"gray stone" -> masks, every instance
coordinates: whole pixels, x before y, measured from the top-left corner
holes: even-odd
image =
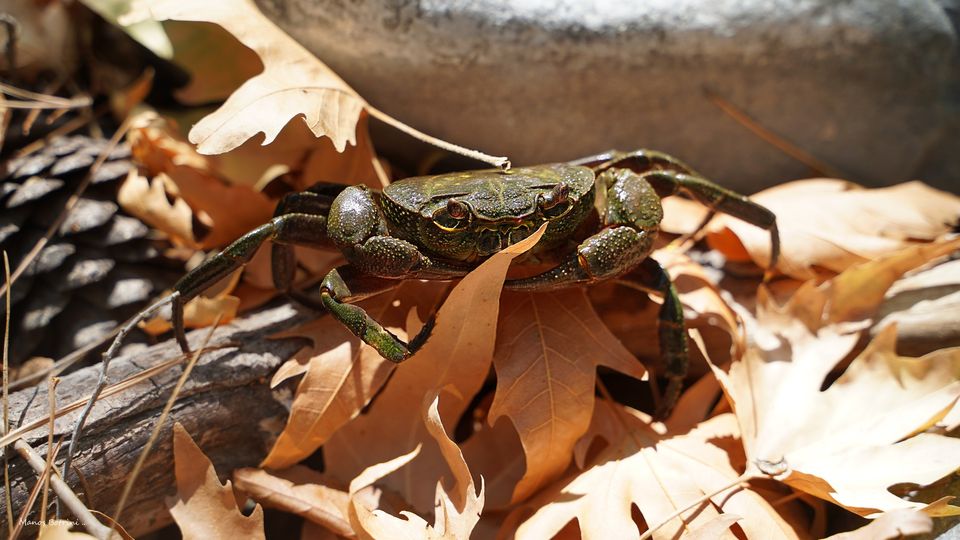
[[[704,93],[711,90],[768,128],[854,180],[876,185],[906,181],[919,174],[935,185],[960,191],[960,92],[956,29],[950,21],[960,3],[955,0],[652,0],[640,3],[611,0],[356,0],[258,0],[263,11],[328,64],[374,106],[432,135],[497,155],[507,155],[517,164],[569,159],[612,148],[652,147],[677,155],[707,175],[744,191],[817,173],[756,136],[719,109]]]

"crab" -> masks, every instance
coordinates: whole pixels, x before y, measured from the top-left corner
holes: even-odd
[[[353,302],[392,289],[405,279],[452,280],[463,276],[495,253],[527,237],[546,224],[545,232],[527,260],[553,264],[547,271],[505,282],[504,289],[542,291],[615,280],[658,294],[663,300],[659,313],[659,337],[664,378],[667,382],[656,416],[666,417],[679,394],[688,364],[683,310],[678,295],[666,271],[650,256],[663,214],[661,198],[682,191],[714,212],[721,211],[771,232],[770,269],[776,264],[780,244],[774,214],[749,199],[709,181],[678,160],[660,152],[639,150],[631,152],[612,151],[572,162],[501,170],[495,169],[406,178],[377,191],[361,186],[320,183],[303,192],[287,194],[280,202],[271,221],[249,232],[177,281],[170,296],[173,332],[184,353],[191,351],[184,332],[184,304],[249,261],[265,241],[272,241],[272,276],[276,288],[302,304],[324,310],[388,360],[398,363],[410,358],[431,336],[433,318],[407,343],[391,333]],[[294,245],[339,250],[349,263],[330,271],[321,281],[319,298],[294,289]]]

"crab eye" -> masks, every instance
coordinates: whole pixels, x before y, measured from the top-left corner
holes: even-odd
[[[541,196],[540,201],[540,206],[544,216],[549,219],[552,219],[564,215],[572,206],[568,199],[569,195],[569,188],[567,184],[561,182],[555,185],[550,193]]]
[[[464,228],[469,222],[469,208],[464,203],[451,199],[448,202],[446,207],[435,212],[433,216],[433,220],[436,225],[443,230],[448,231],[458,230]]]

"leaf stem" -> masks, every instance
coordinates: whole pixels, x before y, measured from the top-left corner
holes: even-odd
[[[732,488],[737,487],[746,482],[757,477],[757,475],[749,469],[738,477],[727,484],[713,491],[698,498],[684,507],[679,509],[665,518],[655,526],[651,527],[640,536],[639,540],[646,540],[652,537],[653,533],[684,513],[708,501],[717,495]]]
[[[424,133],[400,121],[367,103],[364,107],[371,116],[413,137],[445,150],[490,164],[506,171],[511,168],[511,164],[507,156],[494,156],[451,143]]]

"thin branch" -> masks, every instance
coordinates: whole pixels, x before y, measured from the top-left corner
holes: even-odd
[[[25,101],[5,100],[4,107],[12,109],[42,110],[51,109],[61,110],[67,108],[82,108],[90,106],[92,102],[87,98],[77,98],[76,102],[65,105],[59,104],[52,104],[35,101]]]
[[[62,108],[67,108],[79,101],[83,100],[88,104],[93,103],[89,97],[79,98],[64,98],[52,95],[34,92],[29,90],[23,89],[4,83],[0,82],[0,92],[13,97],[40,102],[52,105],[58,105]]]
[[[93,514],[58,474],[50,478],[50,484],[62,503],[67,507],[90,534],[100,539],[109,539],[113,534],[113,530],[99,522]],[[41,474],[45,474],[45,460],[31,447],[25,441],[17,440],[14,444],[14,448],[35,471]]]
[[[5,434],[9,429],[9,346],[11,311],[11,296],[7,295],[5,301],[6,308],[5,317],[5,326],[2,355],[2,424],[0,428]],[[3,449],[5,501],[8,526],[8,536],[12,536],[13,530],[12,497],[9,470],[9,453],[8,449]],[[3,254],[5,277],[5,283],[10,283],[10,267],[7,253],[4,249]]]
[[[26,502],[18,517],[14,530],[10,537],[11,540],[16,540],[19,536],[33,506],[34,505],[47,476],[49,475],[51,469],[43,468],[39,472],[40,476],[32,489]]]
[[[56,396],[56,388],[60,381],[59,377],[50,377],[47,388],[49,417],[48,430],[47,451],[44,469],[45,473],[45,478],[41,501],[40,516],[41,523],[46,523],[46,512],[50,481],[51,475],[55,473],[54,464],[55,455],[53,442],[55,426]],[[58,451],[60,447],[58,443],[57,447]]]
[[[422,141],[451,152],[480,161],[487,163],[508,171],[512,166],[507,156],[494,156],[451,143],[426,134],[402,122],[366,103],[365,108],[370,115],[387,124]]]
[[[177,291],[158,301],[129,320],[120,330],[112,344],[103,355],[98,383],[76,423],[72,433],[67,455],[64,464],[64,473],[68,478],[72,461],[76,452],[84,424],[101,393],[107,385],[107,374],[110,362],[115,355],[127,334],[141,321],[151,316],[168,303],[172,302],[179,296]]]
[[[755,134],[761,139],[796,160],[814,170],[817,174],[834,178],[849,178],[850,176],[822,161],[789,141],[766,128],[752,118],[746,113],[725,99],[709,89],[704,89],[704,93],[710,101],[738,123]]]

